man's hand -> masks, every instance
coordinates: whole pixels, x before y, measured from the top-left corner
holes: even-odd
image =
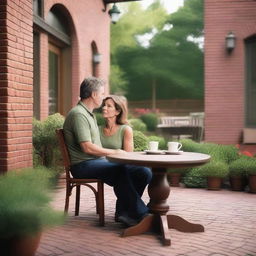
[[[128,153],[126,151],[119,149],[115,150],[115,153],[113,154],[121,154]]]

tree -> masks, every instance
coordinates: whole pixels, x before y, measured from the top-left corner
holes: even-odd
[[[151,32],[153,28],[161,28],[166,20],[167,16],[167,12],[161,5],[160,1],[156,0],[145,12],[142,8],[140,4],[135,2],[123,5],[122,13],[124,13],[121,18],[117,24],[111,26],[111,72],[110,81],[111,93],[124,93],[127,89],[128,80],[126,80],[125,71],[125,67],[123,70],[117,63],[117,54],[121,49],[125,48],[132,49],[136,49],[139,45],[138,38],[137,36],[147,33]]]
[[[203,32],[203,0],[190,0],[185,2],[184,7],[179,9],[176,13],[165,16],[165,22],[157,26],[157,32],[151,40],[149,47],[143,47],[137,43],[130,46],[120,47],[116,48],[113,54],[115,61],[121,68],[124,71],[123,76],[128,83],[127,90],[127,97],[131,100],[143,100],[157,97],[159,99],[182,98],[203,98],[203,51],[195,40],[201,36]]]

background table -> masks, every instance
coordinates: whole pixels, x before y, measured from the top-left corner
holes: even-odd
[[[178,216],[167,214],[169,210],[169,206],[166,202],[170,192],[170,187],[166,177],[167,168],[182,168],[198,166],[204,164],[210,160],[210,156],[205,154],[188,152],[183,152],[178,155],[160,154],[154,155],[141,152],[127,152],[108,156],[107,157],[108,160],[113,162],[137,165],[151,167],[153,175],[152,179],[148,187],[148,192],[150,199],[148,206],[151,214],[147,216],[139,223],[135,226],[125,229],[123,233],[123,236],[137,235],[153,229],[161,232],[164,245],[171,245],[171,240],[168,236],[168,232],[169,228],[173,228],[183,232],[204,232],[204,227],[199,224],[193,224]]]

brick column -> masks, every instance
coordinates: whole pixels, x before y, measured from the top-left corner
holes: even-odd
[[[0,95],[0,173],[14,169],[32,166],[32,128],[33,106],[33,15],[32,0],[26,0],[14,1],[8,0],[1,0],[0,5]]]

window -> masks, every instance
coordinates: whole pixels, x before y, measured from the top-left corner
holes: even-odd
[[[256,127],[256,36],[250,38],[245,41],[246,43],[246,91],[245,96],[246,94],[245,105],[245,124],[247,128],[251,128]]]
[[[39,34],[34,32],[33,37],[33,55],[34,53],[33,62],[34,73],[33,86],[33,97],[34,101],[33,106],[33,115],[36,119],[40,119],[40,64],[39,59],[40,61],[39,54],[40,56],[40,51]]]
[[[33,12],[34,14],[42,17],[43,13],[43,0],[33,0]]]
[[[54,113],[59,112],[59,107],[60,101],[59,103],[60,87],[60,65],[61,53],[60,49],[50,44],[49,47],[49,115]]]

